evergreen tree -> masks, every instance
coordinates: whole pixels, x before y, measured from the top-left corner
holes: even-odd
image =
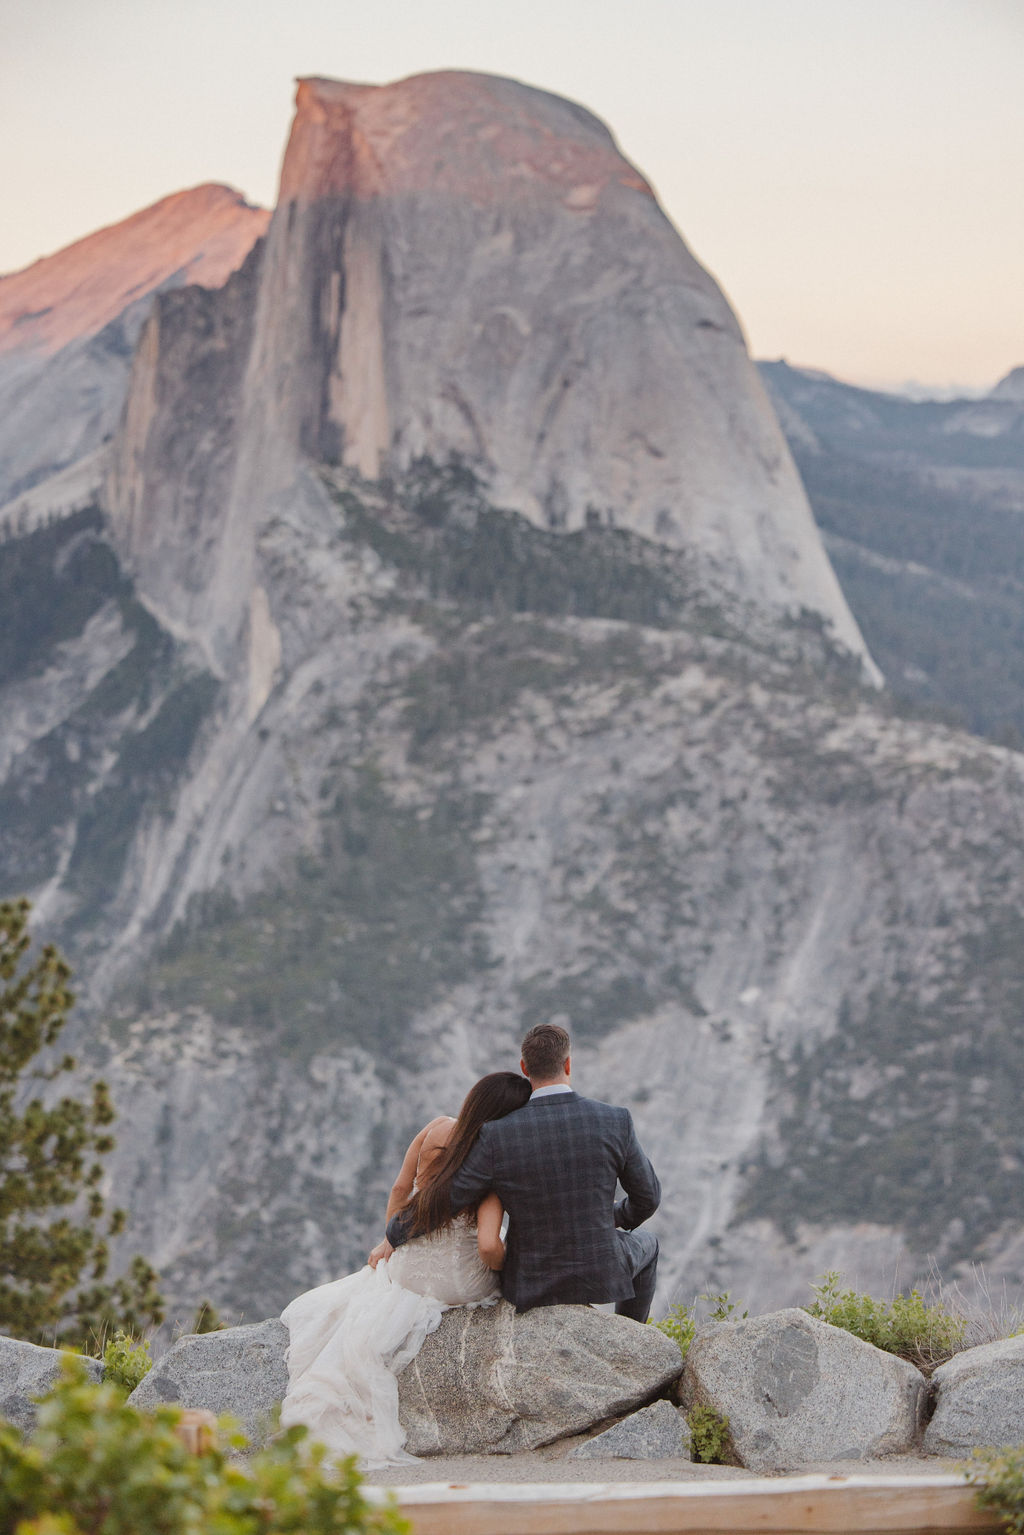
[[[26,1084],[51,1082],[76,1069],[72,1056],[51,1056],[74,1001],[69,966],[53,945],[45,946],[34,960],[27,959],[29,901],[0,902],[0,1331],[35,1341],[94,1344],[116,1326],[134,1333],[163,1319],[155,1272],[143,1258],[135,1257],[126,1275],[107,1281],[108,1239],[124,1227],[124,1211],[107,1211],[99,1186],[103,1173],[102,1159],[115,1146],[109,1128],[115,1116],[106,1083],[96,1082],[85,1101],[68,1095],[48,1104]]]

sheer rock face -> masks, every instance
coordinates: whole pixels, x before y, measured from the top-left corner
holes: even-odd
[[[808,609],[822,616],[840,643],[870,661],[825,555],[780,430],[746,352],[740,328],[718,287],[692,256],[602,124],[576,105],[505,79],[447,71],[380,87],[303,79],[253,309],[243,383],[226,410],[234,465],[227,494],[220,479],[198,497],[178,477],[182,454],[203,453],[207,417],[189,444],[176,413],[154,410],[187,365],[164,349],[158,312],[137,359],[128,415],[108,493],[113,519],[143,589],[169,592],[177,573],[164,547],[153,548],[140,518],[168,480],[164,525],[173,539],[197,521],[209,523],[206,587],[173,613],[228,666],[235,644],[251,630],[257,529],[293,486],[303,459],[344,464],[370,480],[401,471],[422,456],[443,464],[455,454],[474,465],[495,502],[558,531],[603,521],[688,550],[703,585],[772,611]],[[210,357],[217,343],[197,327],[193,353]]]
[[[110,485],[115,488],[123,552],[141,575],[140,585],[151,605],[167,618],[169,628],[197,639],[213,670],[221,670],[209,640],[234,611],[234,601],[249,585],[251,541],[247,530],[237,536],[227,514],[236,466],[236,423],[250,343],[250,320],[263,248],[257,247],[219,293],[192,286],[161,297],[139,341],[120,431],[112,447]],[[225,587],[214,576],[222,556],[229,562]]]
[[[0,278],[0,508],[23,497],[42,482],[93,452],[116,428],[127,389],[133,351],[156,294],[191,283],[205,289],[218,288],[241,263],[268,225],[269,211],[248,206],[239,194],[226,186],[204,185],[169,197],[20,271]],[[61,481],[23,505],[8,505],[0,519],[24,522],[79,502],[75,489]]]

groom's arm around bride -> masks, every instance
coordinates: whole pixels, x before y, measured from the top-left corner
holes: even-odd
[[[502,1274],[502,1294],[519,1310],[550,1304],[615,1302],[617,1313],[646,1322],[656,1283],[658,1243],[653,1233],[635,1230],[657,1210],[661,1193],[659,1181],[638,1140],[628,1110],[578,1096],[570,1084],[570,1044],[567,1032],[555,1025],[541,1025],[529,1031],[522,1045],[522,1067],[534,1090],[524,1107],[482,1127],[478,1140],[453,1180],[451,1191],[453,1210],[476,1204],[487,1191],[496,1192],[509,1216],[506,1258]],[[613,1200],[618,1182],[627,1196],[616,1205]]]

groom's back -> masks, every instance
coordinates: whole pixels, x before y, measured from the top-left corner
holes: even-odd
[[[615,1301],[633,1296],[632,1278],[615,1225],[614,1199],[617,1181],[626,1189],[624,1225],[636,1225],[656,1209],[661,1193],[653,1168],[639,1146],[628,1110],[563,1092],[535,1096],[520,1110],[483,1126],[478,1142],[452,1184],[453,1207],[473,1203],[488,1188],[497,1192],[510,1218],[502,1286],[505,1296],[520,1309],[547,1304]]]

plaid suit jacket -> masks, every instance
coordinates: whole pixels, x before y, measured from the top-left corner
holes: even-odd
[[[491,1189],[498,1194],[509,1216],[506,1259],[501,1278],[503,1295],[518,1309],[562,1303],[597,1303],[631,1298],[635,1290],[619,1226],[629,1231],[652,1215],[660,1203],[660,1183],[637,1138],[629,1111],[569,1092],[534,1098],[509,1116],[484,1124],[477,1142],[452,1182],[453,1209],[475,1204]],[[616,1206],[614,1202],[617,1181],[627,1196]]]

